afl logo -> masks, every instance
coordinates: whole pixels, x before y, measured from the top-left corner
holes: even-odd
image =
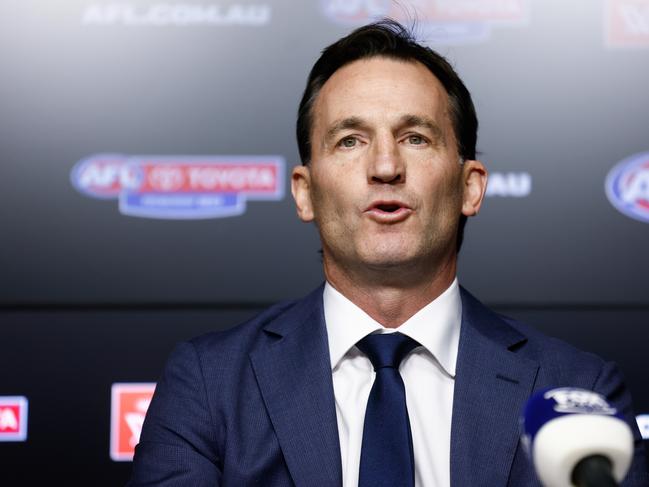
[[[123,188],[137,188],[142,182],[142,171],[135,165],[127,163],[124,156],[115,154],[101,154],[81,160],[74,166],[71,176],[72,185],[82,193],[88,196],[101,199],[110,199],[118,197]]]
[[[118,199],[119,211],[125,215],[149,218],[184,219],[217,218],[244,214],[248,200],[279,200],[283,198],[284,188],[284,158],[277,156],[134,156],[115,154],[98,154],[82,160],[75,165],[71,173],[71,181],[75,188],[84,195],[105,200]]]
[[[606,179],[605,188],[607,197],[614,207],[627,216],[645,222],[649,222],[649,151],[629,157],[611,169]]]

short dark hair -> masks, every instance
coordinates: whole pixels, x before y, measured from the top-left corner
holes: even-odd
[[[299,152],[302,163],[306,165],[311,161],[311,133],[313,118],[313,104],[326,81],[341,67],[358,60],[380,56],[399,60],[420,62],[438,79],[445,89],[449,98],[450,116],[458,146],[458,152],[463,160],[471,160],[476,158],[476,149],[478,121],[470,93],[448,61],[442,56],[430,48],[419,44],[408,29],[394,20],[385,19],[362,27],[325,48],[309,74],[306,87],[299,106],[296,131]],[[457,240],[458,251],[461,245],[466,217],[462,214],[459,224]]]

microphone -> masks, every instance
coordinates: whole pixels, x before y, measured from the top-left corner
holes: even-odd
[[[565,387],[543,390],[534,395],[526,404],[521,420],[523,432],[522,442],[544,487],[614,487],[619,485],[629,469],[633,453],[633,434],[620,412],[609,404],[602,395],[583,389]]]

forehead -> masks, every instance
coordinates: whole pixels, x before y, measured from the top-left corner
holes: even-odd
[[[316,99],[314,106],[313,131],[315,132],[340,119],[351,117],[358,117],[370,122],[388,123],[392,120],[400,119],[404,115],[419,115],[434,119],[441,127],[451,122],[448,113],[448,95],[440,81],[432,74],[430,70],[418,61],[408,61],[382,57],[373,57],[355,61],[340,68],[326,81]]]

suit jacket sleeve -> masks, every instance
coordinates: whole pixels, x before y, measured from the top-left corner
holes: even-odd
[[[594,385],[594,390],[602,394],[621,411],[632,430],[634,435],[634,455],[630,469],[626,477],[620,486],[624,487],[645,487],[649,486],[649,476],[646,456],[643,443],[635,418],[633,411],[631,396],[625,384],[621,373],[616,365],[611,362],[607,362],[603,367]]]
[[[128,486],[132,487],[149,486],[164,487],[207,486],[213,487],[221,485],[221,470],[214,425],[208,404],[205,383],[198,355],[193,343],[180,343],[172,353],[157,386],[143,426],[140,442],[136,448],[135,453],[132,476]]]

